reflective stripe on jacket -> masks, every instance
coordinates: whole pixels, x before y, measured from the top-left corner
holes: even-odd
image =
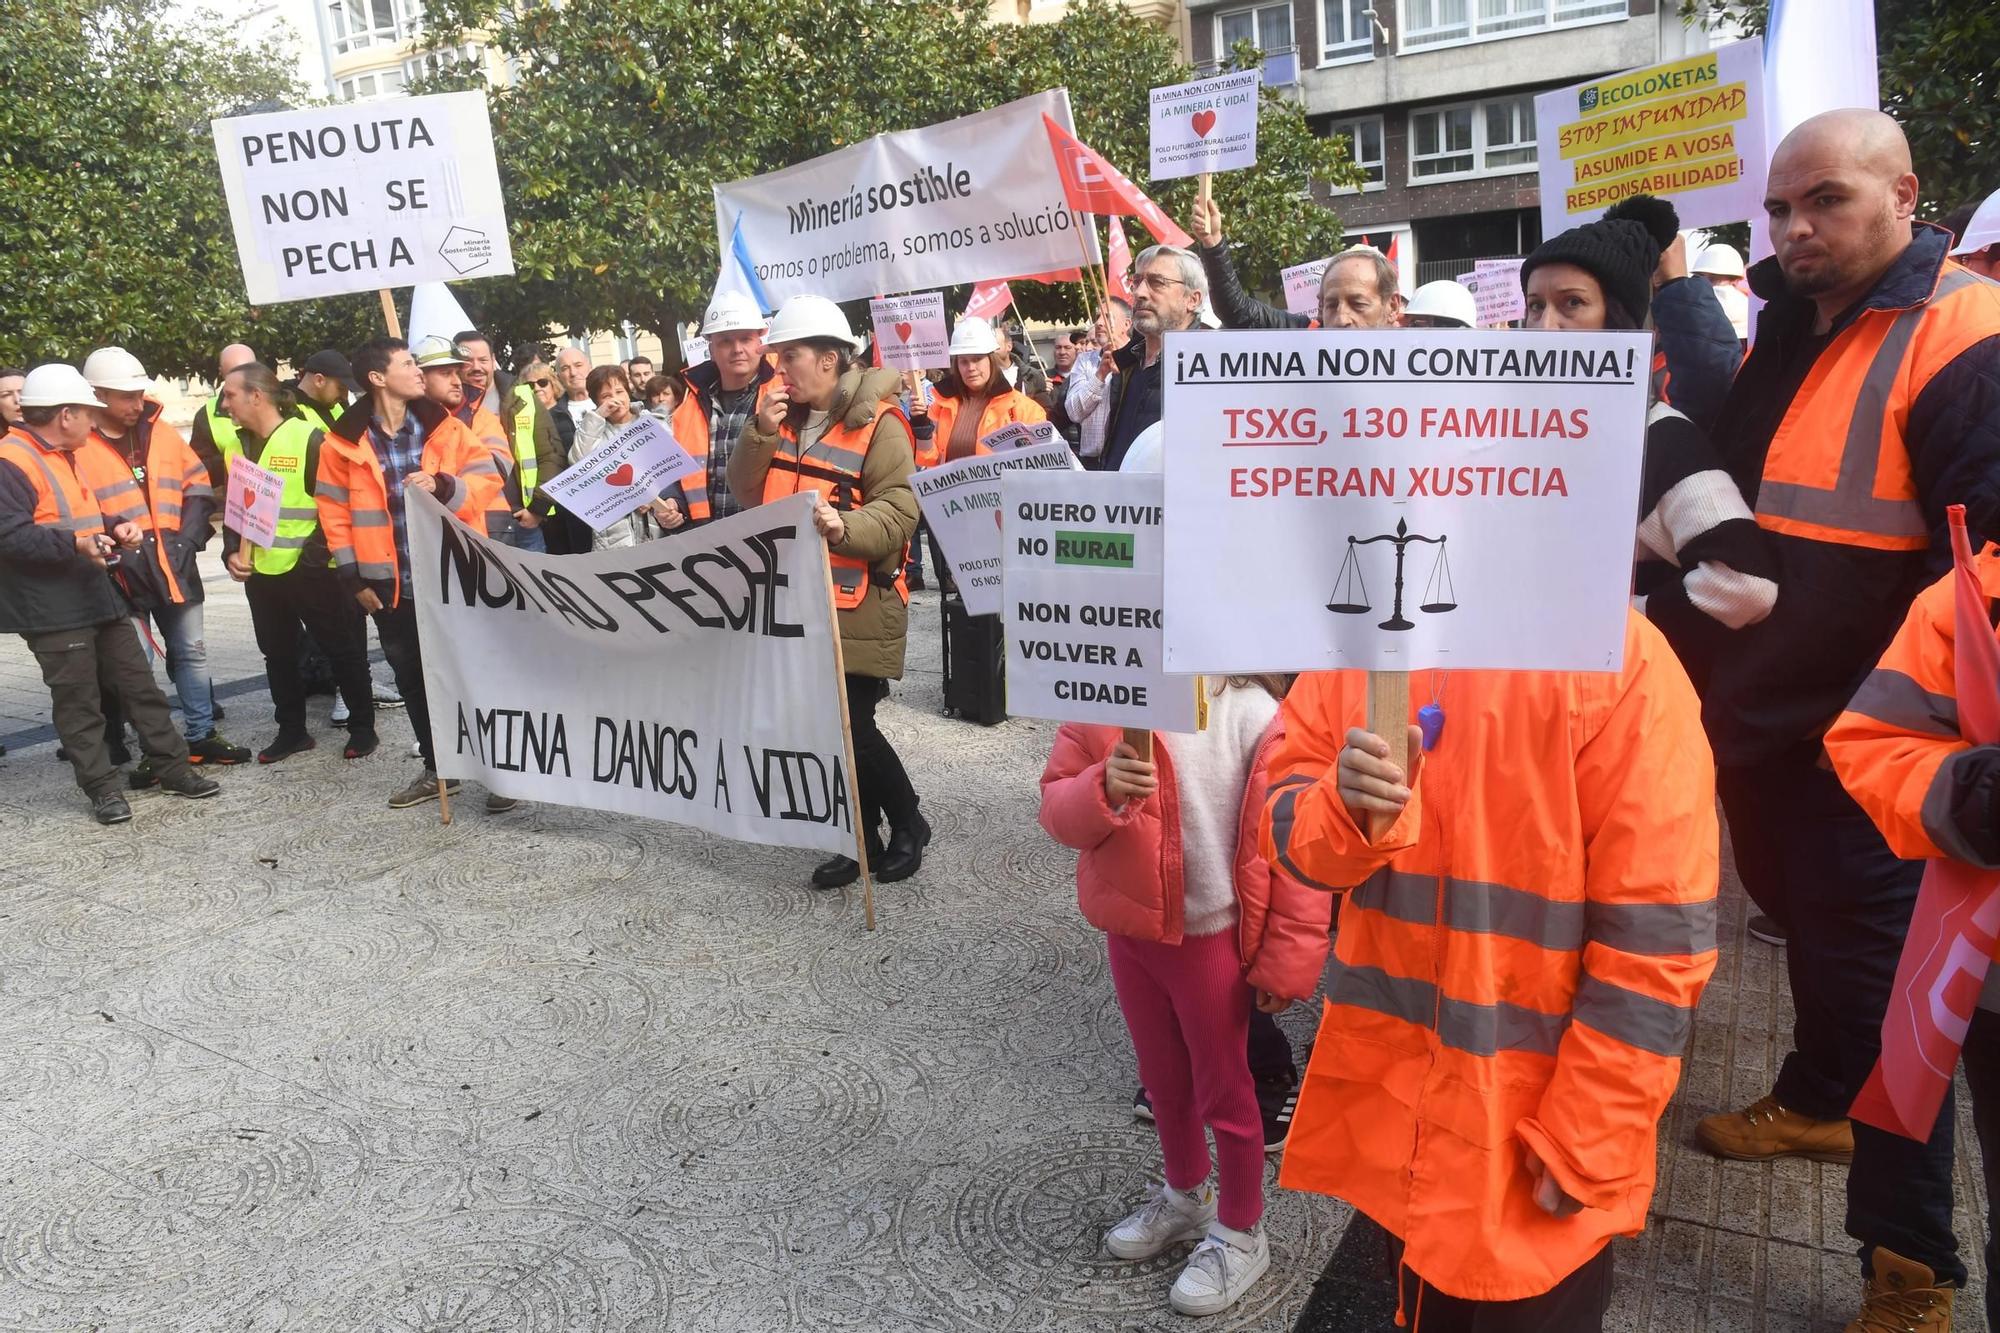
[[[284,485],[274,543],[269,546],[255,546],[250,565],[257,574],[281,575],[296,567],[303,551],[320,527],[320,513],[308,484],[308,467],[317,437],[323,447],[325,433],[307,416],[286,417],[264,444],[256,464],[281,478]],[[240,447],[225,451],[233,470],[237,458],[247,456]]]
[[[1357,829],[1337,791],[1336,762],[1347,730],[1366,722],[1366,674],[1346,672],[1301,676],[1283,708],[1287,736],[1272,763],[1266,851],[1295,879],[1331,891],[1344,890],[1326,1005],[1282,1169],[1281,1184],[1343,1197],[1404,1241],[1407,1266],[1440,1291],[1468,1300],[1509,1301],[1546,1293],[1616,1237],[1641,1231],[1655,1183],[1657,1129],[1676,1084],[1700,991],[1714,968],[1719,839],[1711,759],[1692,686],[1657,629],[1629,614],[1621,673],[1437,672],[1412,680],[1412,705],[1436,697],[1447,716],[1438,747],[1424,758],[1414,798],[1377,843]],[[1524,1152],[1530,1147],[1583,1210],[1560,1220],[1536,1206]]]
[[[676,439],[687,452],[702,463],[701,470],[683,479],[681,485],[689,519],[693,522],[705,522],[712,517],[708,483],[708,458],[712,442],[710,414],[721,378],[711,362],[687,369],[683,376],[688,388],[671,419],[671,429]],[[768,362],[759,360],[753,400],[744,420],[746,429],[763,403],[766,392],[777,377]]]
[[[157,537],[146,549],[163,577],[163,589],[173,604],[184,604],[189,598],[175,572],[170,551],[156,534],[181,532],[184,504],[198,497],[213,504],[209,470],[177,430],[161,418],[159,404],[147,402],[148,418],[135,425],[145,452],[141,465],[145,481],[139,481],[120,448],[95,430],[74,456],[78,476],[94,491],[98,506],[111,524],[128,521]]]
[[[0,439],[0,458],[13,463],[36,490],[35,524],[73,534],[102,535],[109,527],[96,499],[71,461],[62,459],[56,451],[46,450],[36,438],[17,426]]]
[[[986,400],[975,435],[974,455],[986,454],[992,451],[977,442],[1001,427],[1019,422],[1032,424],[1047,421],[1047,414],[1040,404],[1018,389],[1008,388]],[[933,430],[928,439],[918,438],[916,464],[919,469],[935,467],[948,459],[948,451],[958,415],[966,402],[961,398],[939,395],[933,399],[928,415]]]
[[[1838,333],[1813,366],[1771,440],[1757,496],[1756,518],[1768,530],[1820,541],[1892,551],[1924,551],[1930,544],[1930,532],[1903,432],[1912,406],[1933,376],[1974,345],[2000,331],[2000,287],[1947,260],[1927,299],[1903,309],[1868,309]]]
[[[492,458],[496,473],[504,479],[515,471],[519,466],[505,426],[499,417],[483,406],[473,405],[468,413],[463,406],[452,417],[466,427]],[[514,511],[503,481],[501,488],[494,492],[487,504],[487,512],[509,518]],[[533,440],[530,432],[528,443],[532,463]]]
[[[893,399],[877,402],[870,420],[860,428],[850,427],[844,419],[830,424],[823,435],[802,455],[797,452],[796,431],[788,424],[782,428],[779,444],[767,471],[761,503],[767,503],[804,491],[817,491],[833,509],[845,512],[860,508],[865,502],[862,482],[863,466],[872,437],[884,418],[892,415],[908,427],[900,408]],[[869,562],[828,548],[836,609],[846,611],[862,605],[872,577]],[[908,545],[904,542],[893,579],[881,579],[907,605],[910,595],[903,570],[908,558]]]

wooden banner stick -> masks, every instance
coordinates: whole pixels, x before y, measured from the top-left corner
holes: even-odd
[[[1369,671],[1367,678],[1367,729],[1388,743],[1390,761],[1407,775],[1409,771],[1409,715],[1410,693],[1409,673],[1405,671]],[[1383,838],[1398,816],[1377,812],[1370,815],[1368,835],[1371,841]]]
[[[1142,761],[1151,762],[1153,758],[1154,733],[1149,729],[1129,728],[1123,730],[1123,741],[1132,747]]]
[[[850,818],[856,842],[856,856],[862,880],[865,927],[870,933],[876,929],[872,872],[868,858],[865,830],[860,815],[859,776],[855,762],[851,719],[845,683],[844,654],[841,643],[830,558],[825,542],[820,541],[827,596],[829,623],[834,650],[839,713],[841,722],[844,759],[849,777]]]
[[[378,291],[386,328],[390,337],[399,339],[403,336],[397,312],[393,300],[391,289],[385,288]]]
[[[1206,203],[1210,202],[1212,198],[1212,172],[1203,172],[1199,174],[1198,196],[1201,202]]]
[[[1048,373],[1048,369],[1035,346],[1032,336],[1028,334],[1025,319],[1018,307],[1018,303],[1012,296],[1011,284],[1008,289],[1010,297],[1010,304],[1016,319],[1021,325],[1023,334],[1035,363],[1041,368],[1045,377]]]

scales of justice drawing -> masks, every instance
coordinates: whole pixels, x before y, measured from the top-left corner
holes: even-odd
[[[1394,592],[1390,618],[1378,624],[1381,629],[1392,631],[1410,631],[1416,624],[1404,615],[1405,561],[1410,543],[1434,545],[1437,549],[1418,610],[1425,613],[1444,613],[1456,608],[1457,602],[1446,550],[1446,537],[1410,533],[1406,521],[1399,520],[1394,532],[1359,538],[1349,534],[1346,553],[1327,609],[1337,614],[1363,615],[1373,610],[1360,567],[1359,547],[1385,542],[1394,544]]]

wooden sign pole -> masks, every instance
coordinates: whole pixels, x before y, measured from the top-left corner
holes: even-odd
[[[1202,172],[1199,176],[1198,192],[1199,198],[1204,204],[1212,200],[1212,172]]]
[[[1151,762],[1153,758],[1153,749],[1154,735],[1150,729],[1124,728],[1124,741],[1134,749],[1142,761]]]
[[[876,929],[872,870],[869,864],[865,830],[860,815],[859,775],[855,763],[851,719],[845,684],[844,655],[841,643],[830,561],[823,540],[821,544],[829,621],[835,659],[838,703],[842,732],[843,754],[850,781],[849,801],[856,846],[856,856],[862,881],[865,927],[870,933]]]
[[[1407,776],[1410,767],[1409,740],[1409,714],[1410,692],[1409,673],[1404,671],[1369,671],[1367,678],[1367,729],[1388,743],[1390,760]],[[1368,835],[1371,841],[1382,838],[1397,819],[1394,815],[1377,812],[1370,815]]]

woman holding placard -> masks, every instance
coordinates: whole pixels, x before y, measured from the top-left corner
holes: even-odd
[[[938,388],[935,402],[914,408],[912,419],[919,467],[934,467],[940,463],[987,452],[979,441],[1004,426],[1016,423],[1039,423],[1048,420],[1044,407],[1008,381],[997,335],[988,321],[971,315],[960,318],[949,345],[952,368]]]
[[[779,378],[766,390],[727,465],[730,492],[751,504],[774,502],[805,491],[818,496],[814,525],[827,544],[851,727],[857,798],[871,871],[883,883],[907,879],[919,870],[931,833],[903,763],[877,724],[874,713],[904,669],[909,593],[903,570],[919,513],[911,486],[912,434],[898,401],[902,378],[892,370],[864,368],[855,361],[860,347],[838,306],[824,297],[801,295],[786,300],[765,336],[765,347],[777,354]],[[860,863],[840,855],[815,868],[811,883],[822,890],[843,887],[861,878]],[[889,832],[885,843],[879,827],[886,817]]]
[[[591,370],[585,386],[594,409],[584,415],[569,453],[570,463],[578,462],[636,419],[629,379],[623,367],[608,364]],[[676,486],[592,537],[592,550],[627,548],[680,528],[687,520]]]

